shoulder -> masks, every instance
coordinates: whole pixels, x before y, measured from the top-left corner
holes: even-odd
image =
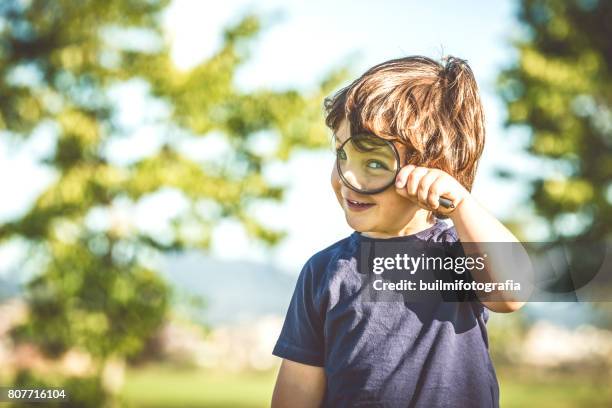
[[[356,252],[357,242],[353,233],[347,237],[340,240],[318,251],[307,260],[302,270],[303,279],[309,280],[314,287],[318,287],[325,286],[325,282],[333,273],[338,267],[338,262],[343,259],[350,259]]]
[[[325,269],[330,264],[349,253],[353,253],[355,246],[354,234],[352,234],[340,240],[317,252],[308,259],[305,266],[317,270]]]
[[[459,240],[456,230],[452,222],[442,219],[438,219],[436,224],[431,228],[426,231],[426,236],[423,237],[424,240],[439,243],[451,243],[458,242]]]

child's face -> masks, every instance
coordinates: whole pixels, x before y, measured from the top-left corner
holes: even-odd
[[[361,194],[350,189],[342,182],[334,165],[331,177],[332,187],[341,206],[345,213],[346,220],[350,227],[357,231],[365,233],[374,237],[381,237],[402,235],[401,233],[417,214],[426,216],[427,212],[406,198],[398,194],[393,185],[382,192],[375,194]],[[344,120],[335,134],[336,149],[350,136],[348,121]],[[402,161],[401,166],[405,166],[406,147],[398,143],[394,143]]]

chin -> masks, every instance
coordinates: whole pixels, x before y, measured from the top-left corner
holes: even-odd
[[[360,232],[365,232],[371,230],[371,226],[370,223],[365,220],[360,220],[355,218],[358,218],[347,214],[345,217],[348,225],[354,230]]]

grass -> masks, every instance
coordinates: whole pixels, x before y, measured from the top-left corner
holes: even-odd
[[[584,407],[600,408],[608,408],[612,406],[612,387],[610,387],[612,380],[609,375],[601,376],[573,374],[569,375],[538,375],[532,372],[528,373],[523,370],[503,370],[497,373],[500,384],[501,398],[500,405],[504,408],[535,407],[576,408]]]
[[[125,402],[133,407],[152,408],[194,407],[225,408],[269,407],[276,371],[261,373],[234,373],[200,370],[187,370],[161,366],[149,366],[144,368],[128,370],[125,386],[122,395]],[[506,408],[530,407],[549,408],[612,407],[612,390],[609,377],[597,380],[592,377],[575,375],[555,376],[537,376],[532,372],[504,370],[498,370],[501,393],[501,407]]]
[[[192,370],[178,369],[162,366],[149,366],[141,369],[129,369],[126,375],[126,382],[122,394],[123,399],[127,404],[135,407],[150,408],[195,407],[220,408],[231,407],[240,408],[269,407],[271,395],[276,375],[276,371],[261,373],[235,373],[201,370]]]

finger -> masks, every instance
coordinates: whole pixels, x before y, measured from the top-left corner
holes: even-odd
[[[440,206],[439,199],[442,194],[442,188],[444,181],[443,175],[438,175],[434,182],[430,185],[429,190],[429,194],[427,198],[427,202],[430,207],[435,210]]]
[[[417,191],[417,195],[418,201],[422,204],[426,206],[430,206],[428,199],[430,194],[430,188],[435,181],[440,175],[434,171],[429,171],[421,180]]]
[[[439,198],[442,197],[451,201],[451,203],[454,203],[456,196],[452,189],[449,189],[447,182],[450,180],[446,177],[442,177],[435,181],[431,188],[434,190],[438,197],[438,205],[439,203]],[[449,208],[440,205],[439,209],[443,209],[448,213]],[[451,211],[455,207],[451,207]]]
[[[406,184],[406,188],[408,195],[416,198],[418,188],[421,180],[423,176],[427,173],[429,169],[422,167],[417,167],[409,174]]]
[[[416,166],[410,164],[401,168],[396,177],[396,188],[400,189],[404,188],[409,175],[416,167]]]

